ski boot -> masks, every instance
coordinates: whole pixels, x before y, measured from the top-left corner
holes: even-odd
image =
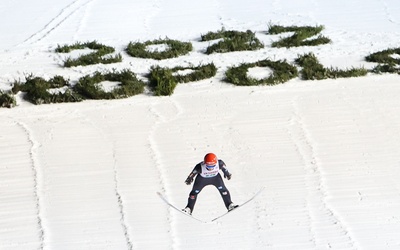
[[[238,207],[240,206],[238,205],[233,204],[235,203],[231,203],[228,207],[228,212],[229,212]]]
[[[188,207],[184,207],[186,208],[182,209],[183,212],[189,215],[191,215],[191,209]]]

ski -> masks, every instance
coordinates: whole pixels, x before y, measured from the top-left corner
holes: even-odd
[[[228,214],[229,213],[233,212],[234,211],[248,203],[258,196],[265,188],[266,187],[261,187],[263,188],[259,188],[261,189],[255,193],[252,197],[235,208],[218,216],[211,220],[211,222],[213,222]]]
[[[251,201],[259,195],[264,189],[264,187],[262,187],[250,198],[241,204],[237,207],[216,217],[210,221],[205,221],[197,218],[193,216],[186,213],[172,204],[159,192],[157,192],[157,195],[169,206],[175,210],[193,219],[202,223],[208,223],[213,222],[217,220],[231,212],[238,209],[238,208],[243,206]]]
[[[193,215],[190,215],[186,213],[172,204],[159,192],[157,192],[157,195],[169,206],[179,212],[193,219],[202,223],[207,223],[207,222],[192,216]]]

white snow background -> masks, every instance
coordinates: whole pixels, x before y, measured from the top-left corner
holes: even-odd
[[[160,97],[144,94],[120,100],[42,105],[35,106],[18,97],[18,107],[0,110],[0,250],[43,249],[47,250],[110,249],[283,249],[400,249],[400,76],[395,74],[370,75],[358,78],[315,81],[304,81],[297,78],[278,86],[237,87],[222,81],[226,67],[268,58],[294,60],[299,54],[313,52],[324,66],[344,68],[364,66],[370,70],[375,64],[366,62],[364,57],[374,52],[400,46],[400,4],[398,0],[338,1],[308,0],[297,1],[283,0],[208,0],[200,1],[166,0],[44,0],[28,1],[0,0],[0,89],[7,90],[12,82],[30,74],[47,78],[58,74],[73,80],[98,70],[128,68],[140,75],[147,73],[152,65],[173,66],[214,62],[218,68],[217,75],[211,79],[178,85],[172,96]],[[233,176],[230,181],[224,180],[236,204],[244,201],[264,185],[266,189],[254,201],[214,223],[202,224],[167,207],[155,193],[160,190],[174,205],[184,208],[191,187],[184,184],[185,177],[207,152],[213,152],[225,161]],[[123,63],[70,68],[61,67],[65,56],[54,52],[55,46],[94,40],[113,47],[123,55]],[[265,48],[257,51],[206,55],[202,52],[210,43],[199,42],[200,35],[223,28],[230,30],[253,30],[265,44]],[[284,25],[325,25],[323,34],[333,41],[327,45],[286,49],[271,48],[270,44],[281,36],[266,34],[269,23]],[[165,37],[193,43],[194,49],[190,54],[173,59],[160,61],[132,58],[123,51],[130,41],[143,41]],[[215,187],[206,187],[199,196],[194,213],[196,217],[209,220],[226,211]],[[256,76],[266,72],[251,71]]]

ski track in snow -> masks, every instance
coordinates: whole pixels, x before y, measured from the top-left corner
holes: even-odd
[[[224,22],[225,24],[224,19],[222,13],[223,10],[222,9],[221,4],[219,0],[215,0],[215,8],[217,9],[217,13],[218,13],[217,17],[220,23],[221,28],[223,27],[225,28]]]
[[[400,23],[394,19],[390,12],[390,8],[388,6],[387,2],[383,0],[379,0],[379,1],[383,6],[385,15],[389,22],[394,23],[392,24],[400,25]]]
[[[161,151],[158,149],[157,136],[157,132],[165,128],[164,124],[176,119],[180,114],[182,112],[180,107],[172,98],[164,99],[164,98],[154,103],[150,106],[149,111],[156,117],[156,121],[152,127],[149,134],[149,145],[153,154],[154,163],[156,167],[159,174],[159,179],[162,192],[166,197],[169,201],[169,191],[167,187],[168,182],[167,175],[165,171],[165,167],[163,167]],[[178,249],[178,239],[176,229],[173,225],[174,223],[174,216],[171,212],[171,208],[168,208],[169,219],[170,225],[168,230],[171,235],[171,249]],[[165,108],[166,104],[162,103],[163,100],[167,100],[177,109],[177,113],[170,118],[164,115],[162,111],[158,110],[158,104]]]
[[[23,130],[27,137],[27,139],[31,145],[30,157],[32,164],[32,170],[34,187],[33,188],[34,197],[36,201],[37,219],[38,231],[39,235],[40,245],[38,249],[44,249],[46,245],[45,242],[46,242],[47,232],[44,227],[44,221],[42,200],[43,186],[43,180],[42,176],[40,172],[40,165],[38,161],[38,150],[41,144],[35,140],[32,132],[26,124],[22,122],[17,121],[16,124]]]
[[[84,13],[81,19],[77,29],[74,34],[73,38],[74,42],[76,39],[77,41],[81,30],[85,27],[86,21],[88,18],[90,11],[90,9],[93,4],[96,0],[91,0],[91,1],[87,3],[87,7],[84,9]]]
[[[151,12],[147,15],[143,21],[143,26],[144,26],[147,33],[150,34],[151,34],[151,23],[152,19],[154,19],[161,10],[161,6],[162,2],[161,0],[153,0],[155,1],[151,2],[151,6],[154,8],[151,8]]]
[[[116,150],[115,143],[114,140],[112,144],[113,146],[113,154],[112,152],[114,163],[113,167],[114,181],[114,191],[117,198],[120,215],[121,216],[120,220],[121,226],[122,226],[127,245],[129,250],[133,250],[133,243],[131,235],[129,233],[129,226],[127,225],[126,216],[126,210],[124,205],[124,201],[120,192],[119,184],[118,163],[116,155]]]
[[[112,155],[114,164],[113,165],[114,192],[117,199],[120,216],[120,223],[123,230],[124,236],[126,240],[126,244],[129,250],[134,249],[133,236],[129,232],[130,227],[127,222],[126,217],[126,209],[125,209],[123,196],[120,191],[120,185],[118,167],[118,163],[116,150],[115,141],[111,141],[104,132],[102,128],[98,127],[95,122],[83,116],[82,119],[89,123],[93,127],[100,132],[105,141],[110,142],[108,145],[112,145]]]
[[[346,249],[359,249],[358,244],[352,236],[347,225],[327,202],[328,191],[319,162],[313,141],[304,119],[302,117],[297,100],[292,101],[293,110],[293,114],[288,127],[288,132],[292,139],[297,150],[304,162],[305,176],[305,182],[307,191],[306,204],[310,222],[310,232],[315,249],[328,248],[337,248],[336,243],[346,247]],[[326,229],[321,230],[321,226]],[[336,239],[342,239],[339,241]]]
[[[65,7],[61,9],[59,13],[53,18],[40,30],[36,32],[22,42],[21,44],[17,45],[17,46],[26,44],[30,44],[31,45],[36,43],[40,41],[46,37],[55,30],[66,21],[72,17],[79,10],[95,0],[90,0],[84,1],[80,0],[76,0],[71,3]]]
[[[224,154],[224,152],[231,154],[230,162],[234,163],[233,165],[227,164],[227,168],[233,174],[235,181],[235,185],[226,182],[226,184],[230,192],[234,203],[241,203],[240,199],[237,198],[237,194],[241,193],[243,196],[243,192],[238,192],[249,187],[249,184],[251,177],[248,179],[245,178],[254,174],[254,172],[259,172],[252,165],[247,162],[244,162],[241,158],[242,152],[253,152],[254,145],[249,144],[246,139],[246,135],[243,135],[240,129],[235,127],[235,123],[230,123],[226,125],[222,123],[220,127],[227,126],[226,133],[222,134],[215,132],[216,136],[222,136],[218,141],[225,142],[221,146],[221,153]],[[253,205],[249,204],[247,206],[254,206],[253,226],[258,229],[253,231],[251,241],[255,241],[264,242],[264,240],[260,230],[262,222],[266,218],[262,217],[266,214],[265,208],[262,208],[258,199],[261,200],[262,192],[259,197],[255,200]],[[220,114],[220,117],[229,117],[231,111],[224,109],[224,113]],[[229,103],[229,99],[222,95],[219,97],[222,103]],[[221,131],[219,128],[214,131]],[[248,198],[246,193],[245,199]]]
[[[252,202],[256,203],[254,204],[255,209],[255,214],[254,218],[255,222],[254,223],[255,227],[254,236],[257,241],[257,244],[270,247],[270,244],[268,243],[268,239],[266,239],[262,236],[261,232],[263,232],[267,229],[263,228],[262,221],[270,221],[266,212],[266,209],[261,207],[261,202],[256,200]]]

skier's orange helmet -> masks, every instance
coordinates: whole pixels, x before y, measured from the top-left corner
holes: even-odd
[[[216,155],[213,153],[209,153],[205,155],[204,159],[204,163],[208,166],[214,166],[216,165],[218,160]]]

